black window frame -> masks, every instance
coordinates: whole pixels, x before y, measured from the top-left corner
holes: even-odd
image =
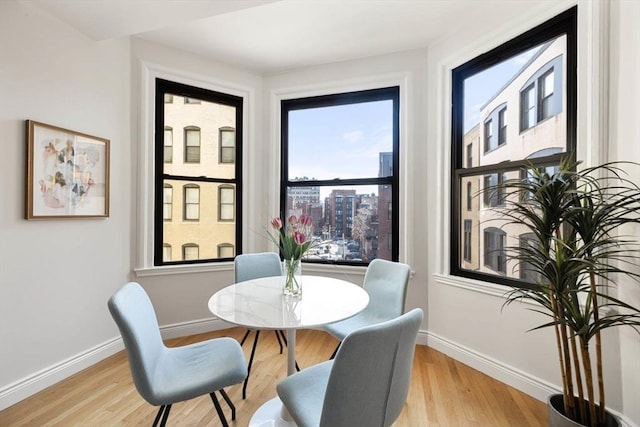
[[[285,218],[287,207],[287,187],[337,187],[342,186],[346,188],[364,185],[391,186],[391,253],[391,261],[399,262],[399,223],[400,131],[400,86],[395,86],[380,88],[284,100],[281,101],[281,159],[280,216]],[[288,123],[290,111],[312,108],[317,108],[387,100],[392,101],[392,176],[381,177],[314,180],[296,179],[290,179],[288,172]],[[364,266],[368,265],[369,261],[303,259],[304,263]],[[385,237],[379,234],[378,239],[379,245]],[[321,202],[326,210],[327,203]]]
[[[225,262],[230,261],[234,258],[210,258],[194,260],[163,261],[164,232],[163,209],[163,193],[165,180],[179,181],[185,183],[192,183],[196,182],[233,185],[235,189],[235,218],[242,218],[243,207],[242,202],[243,183],[242,182],[243,166],[241,161],[236,161],[234,166],[235,170],[233,178],[179,175],[168,174],[164,172],[164,131],[165,123],[164,118],[165,94],[178,95],[187,98],[194,98],[220,104],[231,106],[235,108],[236,159],[242,159],[243,139],[243,115],[244,101],[242,97],[164,79],[155,78],[155,121],[154,128],[155,132],[154,145],[154,223],[153,266],[199,264]],[[242,254],[242,220],[235,220],[235,254]],[[214,196],[202,194],[202,185],[200,198]]]
[[[538,166],[558,165],[561,159],[575,160],[577,124],[577,5],[549,20],[452,70],[452,117],[451,160],[452,164],[451,183],[451,191],[450,254],[449,271],[450,275],[514,287],[529,288],[531,284],[514,278],[486,273],[481,271],[462,268],[461,249],[461,234],[463,190],[461,185],[463,178],[486,175],[492,173],[504,173],[521,170],[532,163]],[[464,134],[464,80],[522,52],[563,35],[566,36],[566,125],[566,147],[564,152],[538,157],[534,159],[525,159],[469,168],[464,168],[463,160]],[[520,110],[517,114],[522,127],[522,115]],[[520,108],[521,101],[519,97],[517,108]]]

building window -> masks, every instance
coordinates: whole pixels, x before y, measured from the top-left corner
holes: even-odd
[[[500,110],[498,115],[499,119],[498,121],[499,125],[498,134],[498,146],[506,144],[507,129],[506,112],[506,106]]]
[[[235,252],[234,247],[232,244],[228,243],[223,243],[225,244],[219,244],[217,248],[218,256],[218,258],[227,258],[227,259],[236,257],[235,256]]]
[[[472,184],[471,182],[467,182],[466,187],[466,199],[467,211],[471,211],[472,209],[472,197],[473,199],[472,192]]]
[[[501,173],[495,173],[484,176],[484,182],[483,201],[485,207],[496,207],[505,205],[505,197],[504,190],[501,186],[504,182],[505,178],[505,174]]]
[[[197,244],[191,243],[187,243],[182,246],[182,252],[183,260],[186,261],[191,261],[198,260],[199,258],[199,247]]]
[[[484,229],[484,265],[496,272],[505,273],[506,271],[506,260],[505,245],[506,233],[498,228],[492,227]]]
[[[539,277],[539,273],[534,270],[532,265],[525,261],[521,260],[518,265],[519,278],[524,281],[535,283]],[[534,251],[537,243],[536,236],[532,233],[524,233],[519,236],[519,243],[521,247],[528,247]]]
[[[487,152],[494,149],[493,135],[492,124],[492,120],[489,120],[484,123],[484,129],[485,147],[484,151]]]
[[[464,240],[463,251],[464,249],[463,257],[465,261],[470,262],[472,261],[471,254],[471,250],[472,244],[471,240],[472,236],[471,234],[472,224],[472,220],[464,219]]]
[[[471,168],[473,165],[473,144],[468,144],[466,147],[466,166],[467,168]]]
[[[169,184],[165,184],[163,194],[163,220],[168,221],[172,220],[173,196],[173,187]]]
[[[171,245],[167,244],[163,244],[163,260],[166,261],[171,261],[171,255],[172,257],[171,250]]]
[[[553,67],[543,75],[540,79],[540,99],[539,103],[540,107],[539,112],[539,121],[544,120],[552,116],[553,111],[552,104],[554,93],[554,72]]]
[[[242,164],[236,162],[221,164],[218,159],[219,147],[216,142],[221,130],[233,129],[233,143],[225,155],[242,160],[242,135],[243,99],[239,97],[157,78],[155,82],[156,89],[155,132],[155,187],[153,264],[158,265],[221,261],[230,258],[219,256],[218,245],[230,244],[234,251],[241,251],[242,234],[241,221],[235,220],[242,215]],[[167,150],[165,129],[179,129],[185,131],[173,133],[175,156]],[[164,256],[166,246],[182,248],[182,257],[175,255],[170,259]],[[182,221],[170,220],[174,206],[182,210]],[[166,94],[176,101],[171,104],[165,104]],[[167,156],[171,156],[173,162],[167,162]],[[200,141],[212,141],[205,144]]]
[[[235,214],[234,210],[235,204],[235,189],[231,186],[220,186],[219,189],[219,221],[235,221]]]
[[[304,257],[306,262],[364,265],[376,258],[398,261],[399,145],[399,87],[385,88],[281,101],[282,143],[281,216],[307,214],[313,216],[315,237],[323,243]],[[310,196],[299,197],[300,193],[310,195],[317,190],[319,200],[310,202]],[[364,155],[374,149],[376,155]]]
[[[200,163],[201,137],[201,131],[199,127],[193,126],[189,126],[184,128],[184,137],[185,145],[184,149],[185,154],[184,159],[185,163]]]
[[[534,86],[530,85],[521,92],[521,115],[522,113],[521,122],[521,130],[525,130],[531,127],[535,124],[535,95]]]
[[[224,127],[219,129],[219,158],[220,163],[231,163],[231,164],[235,162],[235,144],[236,146],[235,137],[235,129],[228,127]]]
[[[517,268],[507,268],[505,248],[519,245],[518,236],[525,232],[507,221],[501,213],[508,213],[509,205],[518,200],[511,200],[500,184],[521,178],[529,167],[552,168],[563,159],[572,161],[576,152],[577,58],[577,8],[575,7],[452,70],[452,172],[450,271],[453,275],[512,286],[531,286],[521,276]],[[470,167],[468,159],[470,142],[479,137],[483,148]],[[476,193],[482,194],[481,203],[475,203],[469,212],[468,194],[470,182],[477,182]],[[473,240],[469,234],[467,219],[479,227]],[[468,265],[466,256],[477,253],[475,265]],[[534,127],[541,130],[536,132],[522,131]],[[494,149],[508,144],[511,148],[499,150]],[[517,113],[507,114],[510,108],[517,108]]]
[[[200,187],[196,185],[192,184],[188,184],[184,186],[184,220],[189,221],[195,221],[199,220],[200,216]]]
[[[164,102],[167,103],[173,103],[173,95],[169,94],[165,94],[164,97]]]
[[[164,163],[172,163],[173,159],[173,128],[166,126],[164,129]]]

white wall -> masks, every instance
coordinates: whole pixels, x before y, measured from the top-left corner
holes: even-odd
[[[96,43],[26,3],[0,1],[0,131],[3,154],[0,159],[3,183],[0,189],[0,409],[44,386],[60,379],[72,371],[97,361],[92,352],[100,349],[108,353],[116,331],[106,306],[107,299],[120,284],[126,281],[130,270],[131,206],[129,75],[129,40],[122,39]],[[30,119],[106,138],[111,141],[111,198],[110,215],[107,219],[24,220],[25,164],[25,119]],[[74,368],[69,370],[68,359],[78,357]]]
[[[610,137],[613,143],[611,157],[617,159],[623,159],[640,162],[640,124],[639,120],[640,104],[640,83],[638,79],[640,72],[640,3],[633,0],[623,0],[612,4],[612,44],[611,61],[613,65],[611,71],[611,118],[612,130]],[[621,349],[620,353],[622,376],[623,407],[625,415],[640,426],[640,406],[637,399],[640,394],[640,369],[638,369],[638,357],[640,353],[640,335],[631,329],[621,330]],[[625,281],[620,289],[623,300],[628,301],[636,307],[640,306],[640,284]],[[640,183],[640,172],[636,166],[631,177],[636,183]],[[636,239],[640,239],[640,225],[634,229]],[[640,265],[634,272],[640,274]]]

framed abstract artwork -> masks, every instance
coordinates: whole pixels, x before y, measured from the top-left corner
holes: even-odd
[[[26,120],[27,132],[26,219],[109,217],[109,140],[30,120]]]

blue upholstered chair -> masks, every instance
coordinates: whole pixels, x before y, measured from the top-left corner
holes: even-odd
[[[128,357],[134,383],[139,393],[147,402],[160,408],[152,426],[157,425],[161,418],[161,426],[165,425],[173,403],[187,400],[206,394],[210,395],[223,426],[227,427],[228,423],[215,394],[218,390],[232,410],[232,419],[235,419],[235,407],[222,388],[240,383],[245,379],[247,372],[244,355],[240,346],[236,340],[231,338],[218,338],[179,347],[166,347],[162,340],[153,306],[147,294],[139,284],[131,282],[125,285],[108,300],[108,307],[121,333]]]
[[[278,254],[273,252],[264,252],[260,253],[252,253],[237,255],[234,261],[235,283],[265,277],[279,276],[282,275],[282,266],[280,258]],[[248,374],[244,382],[242,392],[243,399],[246,399],[246,391],[253,361],[260,334],[260,330],[247,329],[239,345],[243,345],[250,333],[255,332],[253,344],[248,365]],[[282,355],[283,349],[282,343],[287,341],[283,331],[274,331],[280,346],[280,352]]]
[[[345,320],[325,325],[324,329],[340,341],[353,331],[362,327],[392,319],[404,313],[406,294],[410,271],[410,267],[406,264],[379,259],[374,259],[368,266],[362,287],[368,292],[370,299],[368,306],[360,313]],[[335,352],[331,357],[335,356]]]
[[[400,317],[356,330],[345,337],[334,359],[305,369],[286,378],[277,385],[277,394],[299,427],[351,427],[355,426],[388,427],[399,417],[408,394],[417,334],[423,318],[422,309],[414,309]]]

